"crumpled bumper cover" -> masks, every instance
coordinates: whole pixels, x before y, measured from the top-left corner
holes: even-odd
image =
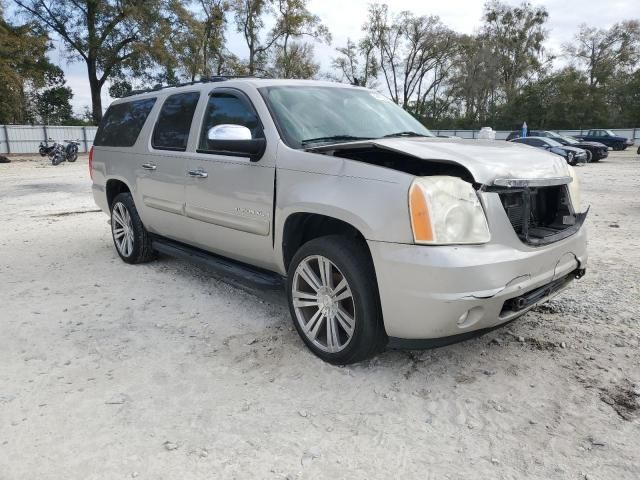
[[[541,297],[520,309],[508,308],[508,301],[524,295],[569,275],[578,276],[575,272],[583,273],[587,262],[586,229],[582,228],[570,237],[547,246],[534,248],[500,244],[461,246],[422,246],[369,241],[379,286],[382,311],[387,335],[396,339],[439,339],[492,328],[514,319],[558,293],[569,285],[571,278],[559,289]]]

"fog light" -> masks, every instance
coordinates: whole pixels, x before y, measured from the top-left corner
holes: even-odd
[[[462,314],[458,319],[457,324],[459,328],[466,328],[471,326],[478,322],[482,318],[483,314],[483,307],[477,306],[473,307]]]

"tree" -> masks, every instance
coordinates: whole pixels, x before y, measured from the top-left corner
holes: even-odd
[[[631,75],[617,75],[610,83],[612,88],[609,98],[609,104],[612,106],[607,111],[616,115],[616,124],[627,127],[636,125],[640,119],[640,69],[636,69]]]
[[[86,64],[89,84],[91,90],[93,119],[98,123],[102,117],[101,91],[107,79],[120,77],[128,72],[133,74],[145,72],[153,63],[157,48],[161,48],[165,42],[158,41],[159,34],[166,25],[166,15],[163,0],[14,0],[21,10],[38,22],[43,29],[55,31],[63,40],[72,59],[80,59]]]
[[[617,23],[607,30],[581,25],[578,33],[575,37],[575,43],[564,45],[565,53],[579,66],[584,67],[588,75],[590,87],[594,88],[604,84],[618,72],[630,72],[640,60],[640,22],[636,20]]]
[[[349,38],[345,47],[335,48],[339,55],[332,60],[332,67],[341,73],[340,81],[346,80],[353,85],[363,86],[371,88],[375,86],[379,70],[378,64],[375,57],[375,46],[369,38],[364,38],[356,44]]]
[[[243,35],[249,52],[246,70],[247,75],[254,75],[259,72],[270,73],[286,78],[306,78],[317,73],[319,68],[313,59],[313,46],[298,41],[305,37],[315,40],[330,42],[331,36],[327,27],[321,23],[319,17],[310,13],[307,7],[308,0],[234,0],[233,9],[237,31]],[[262,35],[265,28],[265,20],[267,16],[274,16],[274,25],[268,35]],[[273,62],[270,69],[268,64],[271,56]],[[294,44],[291,40],[298,40]]]
[[[320,65],[314,61],[314,47],[311,43],[289,42],[286,52],[283,46],[277,44],[274,62],[272,69],[274,76],[281,78],[308,79],[315,77],[319,71]]]
[[[546,37],[544,26],[548,18],[548,13],[544,7],[533,7],[525,1],[515,8],[496,0],[492,0],[485,5],[484,23],[481,34],[486,40],[496,61],[496,67],[500,77],[500,86],[507,102],[511,101],[518,95],[521,88],[537,76],[552,59],[545,56],[543,44]]]
[[[499,77],[496,58],[493,54],[486,38],[482,36],[462,36],[460,40],[460,50],[454,61],[454,67],[449,83],[449,88],[455,107],[455,115],[461,122],[455,126],[470,128],[475,128],[486,123],[495,111],[495,107]]]
[[[372,4],[369,9],[368,22],[362,27],[366,37],[363,46],[372,45],[378,55],[377,64],[381,72],[391,99],[417,116],[435,117],[435,110],[441,111],[445,105],[438,101],[439,92],[450,73],[456,53],[459,47],[457,34],[442,24],[439,18],[434,16],[415,16],[409,12],[403,12],[395,16],[390,15],[386,4]],[[354,53],[346,51],[350,56]]]
[[[46,56],[46,52],[50,48],[47,35],[33,22],[17,26],[9,23],[0,15],[0,123],[25,123],[34,121],[35,112],[33,104],[36,93],[44,88],[64,84],[64,80],[61,70],[50,63]]]
[[[229,66],[229,58],[234,56],[225,50],[225,30],[227,23],[227,16],[230,6],[228,0],[199,0],[197,4],[199,8],[194,11],[184,6],[180,0],[170,0],[171,24],[171,31],[167,38],[168,45],[166,58],[162,62],[164,67],[169,71],[173,70],[181,77],[193,82],[198,78],[206,78],[224,73]]]
[[[59,125],[64,124],[72,118],[72,108],[69,101],[73,98],[73,94],[71,88],[64,86],[56,86],[44,90],[36,94],[36,110],[41,123],[48,125]]]
[[[114,80],[110,85],[108,90],[109,94],[112,98],[121,98],[127,95],[132,92],[133,88],[130,82],[126,80]]]
[[[267,60],[267,52],[278,38],[272,38],[264,43],[261,42],[260,36],[265,27],[264,16],[272,9],[273,0],[235,0],[233,7],[237,32],[242,34],[247,46],[249,52],[247,68],[247,73],[252,76],[258,71],[264,71]]]
[[[275,39],[275,57],[276,75],[283,78],[309,78],[317,73],[319,67],[313,60],[313,46],[305,43],[290,44],[292,39],[301,39],[306,37],[315,40],[323,41],[330,43],[331,35],[327,27],[322,24],[319,17],[310,13],[307,7],[308,0],[276,0],[276,21],[271,33],[271,40]]]

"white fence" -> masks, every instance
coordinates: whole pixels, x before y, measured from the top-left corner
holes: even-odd
[[[476,139],[480,130],[440,130],[432,129],[431,131],[436,135],[456,136],[467,139]],[[640,128],[630,128],[626,129],[610,129],[614,134],[623,137],[633,139],[635,143],[640,143]],[[574,130],[552,130],[564,135],[581,136],[588,134],[589,129],[578,129]],[[496,131],[496,140],[504,140],[511,131]]]
[[[59,142],[66,140],[77,140],[81,143],[79,148],[80,152],[88,152],[93,143],[97,127],[89,126],[85,127],[81,126],[36,126],[14,125],[0,125],[0,154],[38,153],[39,143],[49,138]]]
[[[0,154],[37,153],[40,143],[48,138],[60,142],[64,140],[80,140],[80,152],[88,152],[93,143],[97,127],[90,126],[86,127],[80,126],[36,126],[14,125],[0,125]],[[435,135],[451,135],[469,139],[477,138],[479,130],[431,130]],[[620,136],[633,139],[635,143],[640,143],[640,128],[631,128],[627,129],[611,129],[613,133]],[[558,130],[559,133],[563,134],[580,136],[586,134],[589,130]],[[506,131],[496,131],[496,139],[504,140],[510,132]]]

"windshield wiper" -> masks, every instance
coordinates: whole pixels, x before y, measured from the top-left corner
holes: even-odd
[[[385,135],[381,138],[403,137],[429,137],[429,135],[422,134],[412,131],[401,131],[403,132],[398,132],[390,134]]]
[[[301,140],[301,144],[304,145],[311,143],[322,142],[331,142],[335,141],[338,142],[347,141],[370,140],[373,138],[371,137],[363,137],[347,135],[336,135],[332,136],[327,136]]]

